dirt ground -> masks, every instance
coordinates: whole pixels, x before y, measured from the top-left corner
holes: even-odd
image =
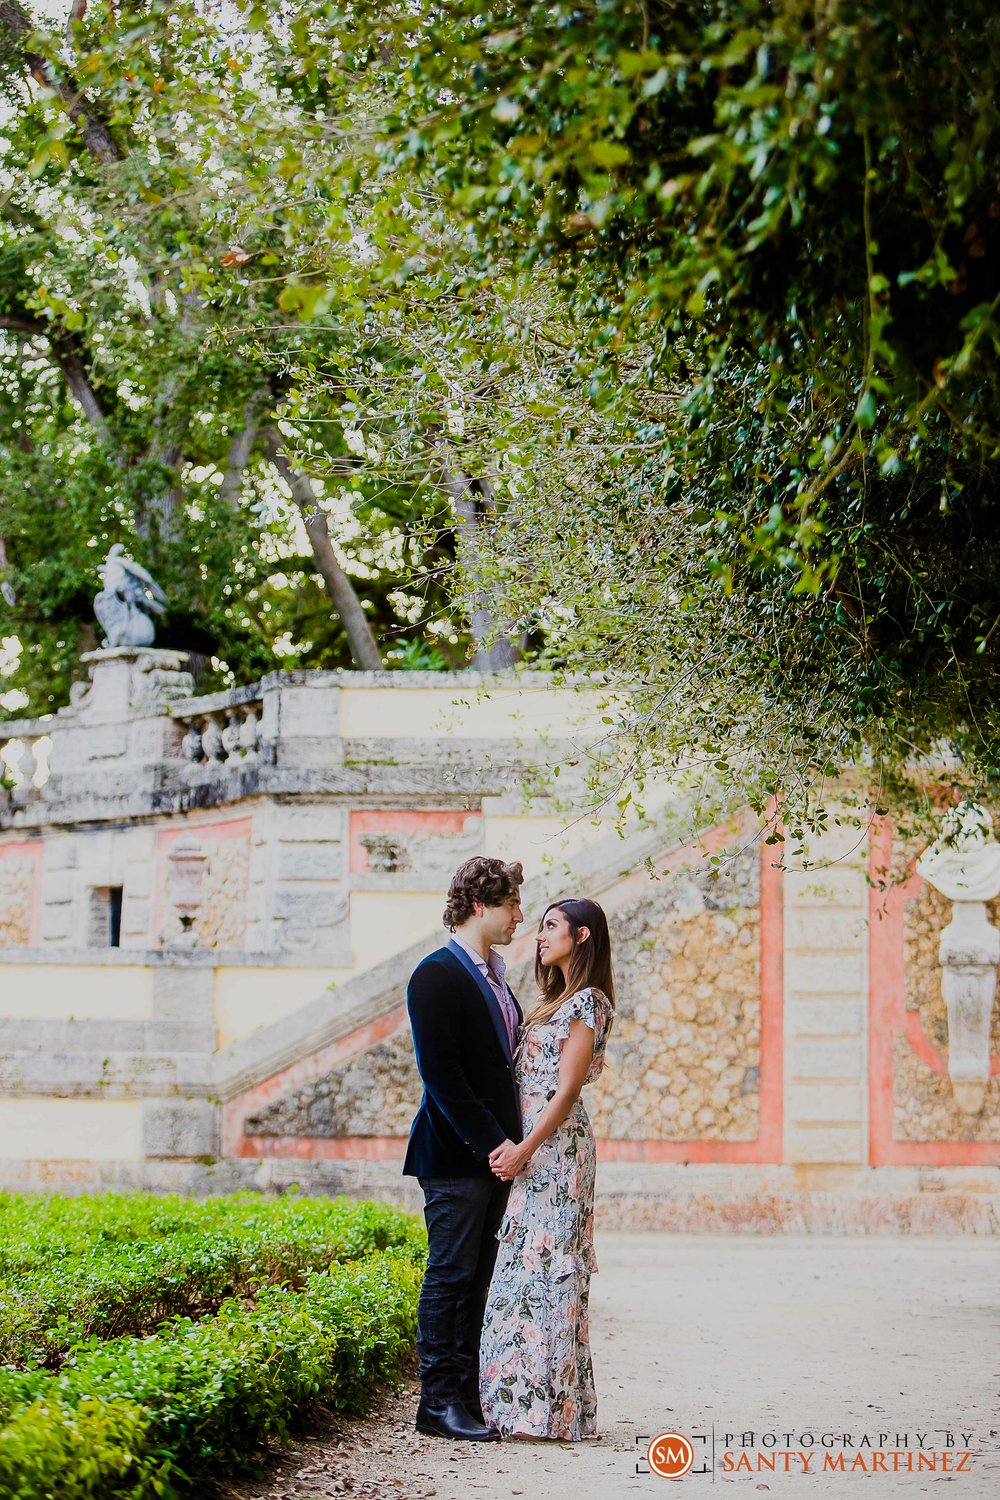
[[[326,1415],[277,1459],[267,1483],[235,1482],[216,1485],[204,1500],[322,1500],[326,1497],[505,1500],[519,1494],[541,1500],[609,1500],[618,1496],[655,1497],[676,1482],[688,1496],[716,1494],[718,1486],[797,1497],[867,1495],[941,1495],[978,1500],[1000,1495],[1000,1250],[995,1240],[966,1237],[775,1237],[605,1233],[597,1238],[601,1270],[592,1287],[592,1337],[602,1430],[599,1440],[573,1445],[526,1442],[478,1445],[423,1438],[412,1429],[418,1387],[411,1378],[398,1396],[385,1396],[369,1418],[357,1423]],[[689,1437],[696,1455],[692,1471],[675,1482],[651,1473],[644,1457],[649,1438],[667,1429]]]

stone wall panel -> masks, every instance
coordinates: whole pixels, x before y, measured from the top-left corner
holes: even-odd
[[[733,860],[719,876],[686,874],[666,878],[612,916],[617,962],[618,1010],[602,1077],[584,1096],[597,1134],[611,1139],[749,1141],[758,1134],[760,1041],[759,906],[758,861],[754,850]],[[407,1031],[364,1052],[307,1087],[290,1093],[248,1119],[244,1130],[250,1136],[405,1136],[422,1092]],[[533,1004],[534,981],[528,968],[511,971],[511,983],[526,1010]]]
[[[0,859],[0,946],[26,945],[31,941],[32,915],[36,866],[34,859],[8,857]]]

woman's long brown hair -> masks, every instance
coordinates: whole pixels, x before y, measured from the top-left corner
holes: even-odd
[[[541,992],[539,999],[526,1017],[526,1024],[548,1021],[565,998],[585,988],[594,987],[606,995],[614,1012],[615,998],[609,929],[604,910],[595,902],[586,898],[569,898],[550,903],[543,914],[537,930],[541,932],[546,915],[553,909],[561,910],[566,918],[575,946],[568,967],[565,984],[559,967],[543,966],[536,951],[535,977]],[[582,927],[589,930],[589,937],[581,943],[578,939]]]

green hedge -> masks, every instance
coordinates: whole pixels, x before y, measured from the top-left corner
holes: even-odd
[[[176,1495],[175,1484],[209,1472],[254,1469],[269,1439],[287,1437],[289,1419],[300,1404],[319,1397],[355,1414],[364,1410],[375,1384],[391,1375],[413,1340],[420,1271],[412,1253],[389,1251],[308,1276],[300,1293],[284,1287],[263,1287],[252,1306],[231,1298],[208,1320],[176,1319],[151,1336],[101,1341],[95,1338],[69,1352],[60,1371],[0,1371],[0,1493],[8,1500],[152,1500]]]
[[[202,1317],[216,1311],[226,1298],[251,1296],[271,1282],[300,1287],[310,1272],[394,1247],[421,1258],[426,1242],[422,1227],[413,1218],[383,1205],[287,1196],[274,1201],[245,1193],[211,1201],[107,1195],[99,1199],[37,1199],[0,1194],[0,1337],[0,1364],[56,1366],[68,1348],[91,1335],[112,1338],[151,1331],[170,1316]]]
[[[319,1398],[349,1412],[363,1412],[377,1384],[392,1376],[414,1339],[416,1305],[427,1238],[415,1218],[384,1205],[288,1195],[270,1200],[249,1192],[205,1200],[135,1194],[72,1199],[0,1193],[0,1451],[0,1495],[5,1500],[167,1500],[204,1474],[258,1469],[269,1440],[286,1437],[296,1407]]]
[[[248,1233],[285,1239],[295,1235],[297,1243],[333,1246],[334,1259],[350,1259],[397,1244],[414,1222],[412,1218],[386,1205],[339,1198],[306,1197],[293,1190],[273,1199],[248,1191],[202,1199],[141,1193],[70,1197],[0,1192],[0,1282],[8,1282],[14,1275],[94,1252],[97,1248],[136,1243],[169,1242],[172,1237],[194,1233],[223,1233],[235,1238]]]

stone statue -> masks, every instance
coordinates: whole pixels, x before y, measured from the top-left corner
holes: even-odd
[[[106,633],[104,647],[129,646],[141,647],[151,645],[155,637],[154,614],[162,614],[166,603],[166,596],[147,571],[140,565],[123,555],[124,549],[121,543],[116,543],[110,549],[101,570],[104,587],[95,597],[94,606],[96,617]]]

